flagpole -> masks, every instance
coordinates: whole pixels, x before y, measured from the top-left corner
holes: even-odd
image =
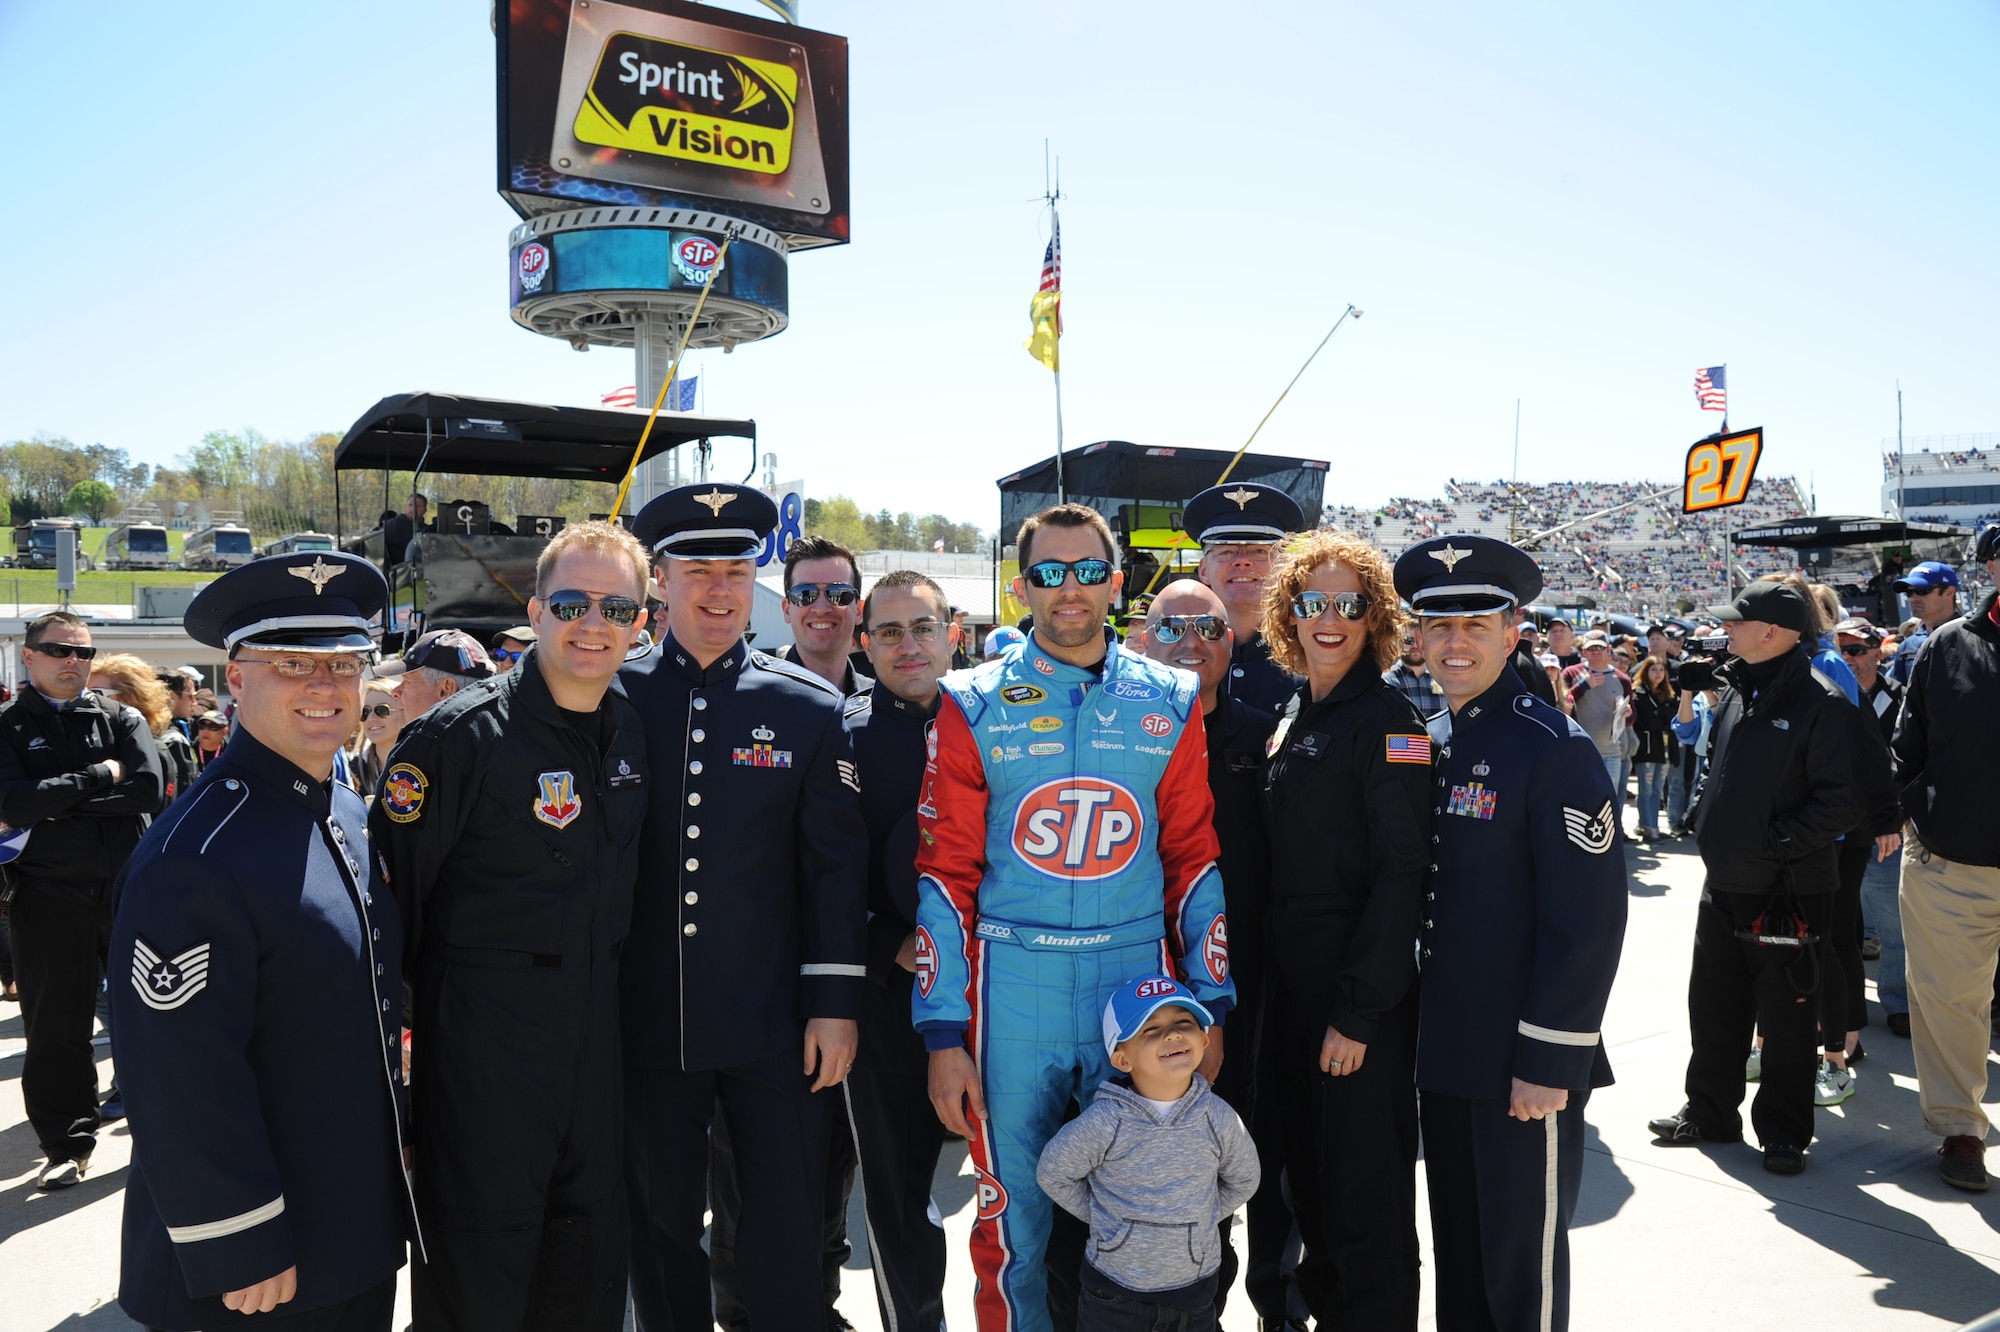
[[[1067,503],[1066,484],[1063,459],[1064,438],[1060,386],[1060,313],[1057,317],[1055,364],[1052,368],[1055,398],[1057,439],[1056,456],[1056,474],[1059,504]],[[1058,202],[1062,196],[1060,189],[1060,159],[1054,160],[1054,177],[1051,181],[1049,142],[1045,137],[1045,198],[1050,210],[1052,226],[1052,240],[1059,245],[1059,217]],[[1060,276],[1057,281],[1058,302],[1060,298]],[[1059,248],[1056,253],[1056,262],[1060,263]]]
[[[1055,395],[1057,440],[1056,457],[1056,474],[1059,504],[1067,503],[1066,488],[1063,465],[1064,436],[1060,384],[1060,369],[1053,371]]]

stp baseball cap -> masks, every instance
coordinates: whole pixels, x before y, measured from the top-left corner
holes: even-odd
[[[1211,1013],[1192,996],[1184,985],[1166,976],[1150,975],[1127,982],[1115,991],[1106,1006],[1103,1019],[1103,1033],[1107,1053],[1114,1053],[1118,1045],[1138,1034],[1148,1019],[1161,1007],[1176,1005],[1193,1013],[1203,1029],[1207,1029],[1214,1023]]]
[[[1960,582],[1957,573],[1951,566],[1939,561],[1924,561],[1914,566],[1904,576],[1892,582],[1892,588],[1899,591],[1927,591],[1940,587],[1959,588]]]

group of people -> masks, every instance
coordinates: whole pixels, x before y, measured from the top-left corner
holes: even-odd
[[[148,1328],[196,1329],[259,1313],[306,1332],[385,1329],[405,1260],[417,1328],[618,1328],[629,1301],[640,1329],[834,1327],[848,1194],[859,1171],[884,1327],[942,1327],[945,1243],[929,1192],[940,1149],[963,1137],[978,1178],[971,1255],[981,1329],[1211,1327],[1238,1273],[1263,1327],[1416,1327],[1420,1276],[1414,1163],[1423,1144],[1441,1327],[1566,1327],[1569,1250],[1590,1091],[1611,1081],[1600,1030],[1626,914],[1621,768],[1591,726],[1631,711],[1610,644],[1586,642],[1553,678],[1520,620],[1542,586],[1533,558],[1487,536],[1436,536],[1391,561],[1365,538],[1309,526],[1289,496],[1254,482],[1210,489],[1185,506],[1201,570],[1162,589],[1124,645],[1107,622],[1124,577],[1103,516],[1068,503],[1029,518],[1016,538],[1029,625],[978,666],[955,670],[954,612],[932,579],[900,571],[863,590],[853,554],[819,536],[793,542],[784,564],[786,653],[747,645],[757,557],[777,515],[760,491],[705,482],[656,497],[631,525],[572,524],[543,550],[525,624],[488,647],[457,629],[422,634],[392,663],[373,659],[387,582],[366,559],[327,551],[271,558],[224,574],[188,610],[187,632],[228,657],[229,743],[179,786],[141,696],[94,672],[87,625],[46,616],[28,632],[29,689],[0,715],[1,820],[31,835],[8,870],[18,947],[88,984],[23,971],[36,1080],[27,1097],[52,1188],[76,1182],[100,1119],[88,1035],[98,973],[108,974],[118,1086],[132,1134],[120,1303]],[[1686,662],[1667,668],[1677,730],[1694,713],[1711,779],[1680,788],[1711,875],[1696,944],[1689,1105],[1656,1133],[1673,1142],[1732,1138],[1753,1022],[1768,1053],[1755,1119],[1774,1170],[1809,1144],[1813,1044],[1860,1025],[1831,1001],[1781,1006],[1801,956],[1830,962],[1851,848],[1880,853],[1881,786],[1860,775],[1883,730],[1814,671],[1810,592],[1774,581],[1724,611],[1735,659],[1706,682]],[[2000,865],[1965,784],[1991,721],[1967,715],[2000,636],[1990,596],[1980,614],[1934,628],[1889,730],[1922,852],[1904,851],[1902,936],[1926,1107],[1960,1173],[1983,1131],[1965,1022],[1972,972],[2000,951]],[[1986,896],[1988,913],[1918,919],[1915,881]],[[1657,646],[1631,686],[1658,697]]]

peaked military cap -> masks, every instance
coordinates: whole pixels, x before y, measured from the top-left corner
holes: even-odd
[[[1275,487],[1253,482],[1233,482],[1210,487],[1189,500],[1183,509],[1183,530],[1205,545],[1272,543],[1282,541],[1289,533],[1305,530],[1307,524],[1302,508],[1289,494]]]
[[[368,560],[348,553],[323,551],[262,558],[230,570],[201,590],[184,615],[184,629],[197,642],[231,651],[240,646],[316,652],[355,652],[375,649],[370,623],[381,615],[389,597],[384,575]]]
[[[1543,589],[1543,576],[1533,557],[1504,541],[1479,535],[1459,534],[1426,540],[1407,549],[1397,560],[1393,571],[1396,590],[1418,616],[1474,615],[1513,609],[1532,602]]]
[[[766,494],[752,487],[722,483],[702,483],[677,487],[654,498],[636,516],[633,526],[637,539],[657,557],[688,559],[755,559],[778,520],[777,506]]]

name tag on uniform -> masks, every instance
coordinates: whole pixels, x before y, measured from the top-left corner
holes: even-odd
[[[1290,752],[1305,758],[1317,759],[1323,755],[1328,736],[1324,733],[1302,732],[1292,741]]]
[[[615,789],[642,786],[644,778],[642,767],[634,765],[629,759],[620,758],[607,761],[607,780],[610,787]]]

